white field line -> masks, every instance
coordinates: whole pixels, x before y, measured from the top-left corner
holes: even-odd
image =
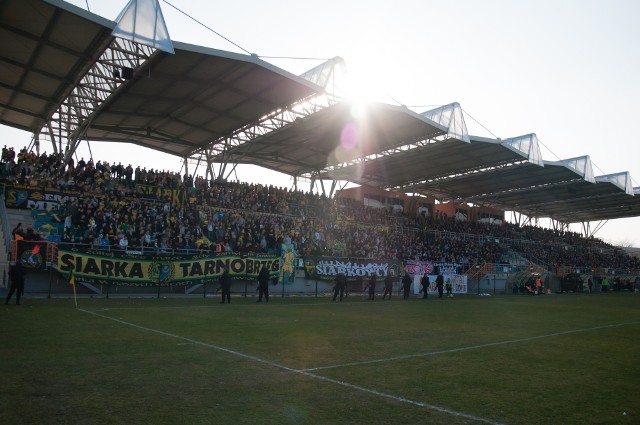
[[[178,335],[140,325],[104,315],[96,312],[82,309],[78,309],[79,311],[106,319],[147,332],[153,333],[180,340],[192,344],[216,350],[242,358],[296,374],[331,383],[357,391],[375,395],[380,397],[442,413],[475,421],[495,425],[501,425],[501,423],[488,419],[430,404],[421,402],[363,387],[346,382],[314,374],[307,370],[301,370],[292,368],[257,357],[236,351],[216,345],[207,343]]]
[[[93,312],[100,312],[122,310],[150,310],[173,309],[182,309],[205,308],[217,308],[215,300],[212,305],[195,305],[173,306],[130,307],[111,307],[88,309],[84,309],[82,310],[88,313]],[[325,306],[328,304],[316,303],[281,303],[274,302],[270,303],[264,303],[262,304],[272,305],[277,307],[284,306]],[[242,307],[253,306],[253,304],[241,304],[235,303],[233,308]],[[329,305],[341,305],[339,304],[333,303]]]
[[[613,324],[587,328],[571,330],[530,337],[495,342],[451,349],[422,353],[412,354],[379,359],[366,360],[333,365],[321,366],[313,368],[301,369],[304,371],[313,371],[347,367],[370,364],[392,362],[398,360],[406,359],[439,355],[497,346],[512,344],[553,337],[571,334],[624,326],[640,324],[640,322],[630,322],[626,323]]]

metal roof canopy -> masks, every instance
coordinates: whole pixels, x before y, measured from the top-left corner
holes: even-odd
[[[336,165],[351,161],[421,139],[428,135],[432,137],[446,133],[446,129],[421,117],[404,107],[377,103],[362,105],[346,101],[325,108],[313,114],[295,119],[287,125],[235,147],[225,150],[230,160],[240,163],[254,164],[294,176],[308,175]],[[340,179],[337,174],[330,178]]]
[[[571,179],[571,171],[560,165],[546,163],[544,169],[530,169],[533,174],[525,184],[536,183],[528,188],[523,185],[521,189],[508,189],[504,191],[480,196],[470,197],[470,201],[486,205],[492,205],[502,209],[514,210],[535,217],[550,217],[566,223],[603,220],[636,216],[640,215],[640,197],[630,195],[611,182],[605,181],[588,182],[574,173]],[[501,177],[508,178],[508,174]]]
[[[307,81],[279,69],[253,56],[248,56],[174,42],[175,55],[157,51],[139,68],[131,81],[123,83],[117,91],[117,95],[107,99],[87,132],[87,137],[91,140],[130,142],[149,148],[184,157],[205,149],[213,142],[229,135],[236,130],[249,125],[279,108],[285,108],[293,103],[316,93],[320,88]]]
[[[512,194],[497,195],[499,204],[513,203],[513,209],[532,216],[549,216],[566,223],[593,221],[640,216],[640,197],[636,195],[640,189],[635,188],[636,196],[631,195],[624,189],[609,180],[604,176],[596,177],[594,184],[583,180],[575,180],[559,184],[554,184],[549,187],[537,187]],[[544,169],[555,167],[552,165],[547,165]]]
[[[0,94],[0,123],[34,133],[40,130],[110,42],[110,21],[60,1],[47,2],[30,0],[5,0],[0,3]]]
[[[441,155],[426,155],[426,150],[432,146],[424,146],[426,158],[423,163],[428,170],[432,165],[431,161],[443,161],[452,156],[468,157],[467,163],[454,164],[451,168],[444,166],[424,175],[426,182],[405,186],[403,190],[433,196],[441,200],[490,206],[504,210],[512,210],[534,217],[547,217],[566,223],[604,220],[640,216],[640,198],[632,195],[630,190],[612,182],[609,176],[590,178],[591,164],[586,156],[586,170],[581,173],[569,165],[576,162],[579,158],[557,162],[544,161],[539,164],[532,163],[520,152],[512,151],[501,142],[471,136],[471,144],[459,142],[455,145],[462,152],[458,153],[440,144]],[[422,155],[415,155],[418,162],[422,159]],[[476,168],[467,168],[475,162]],[[486,159],[485,154],[493,155]]]
[[[475,138],[469,143],[447,137],[445,140],[427,140],[423,143],[417,144],[389,155],[373,159],[360,164],[355,164],[340,170],[340,177],[348,177],[360,184],[389,188],[397,190],[435,195],[426,189],[426,181],[435,180],[454,175],[462,174],[523,160],[522,155],[509,149],[505,149],[498,141],[480,142]],[[446,199],[450,196],[445,192],[437,191],[440,199]]]
[[[90,123],[82,137],[89,140],[127,142],[183,157],[205,149],[214,141],[252,123],[279,108],[284,108],[321,90],[319,86],[262,61],[255,55],[249,56],[175,42],[176,55],[157,50],[136,68],[130,80],[113,76],[115,90],[93,112]],[[38,134],[73,90],[114,40],[111,31],[115,23],[59,0],[6,0],[0,6],[0,65],[8,70],[0,73],[0,123]]]
[[[636,216],[640,215],[640,199],[619,186],[601,177],[594,180],[589,176],[591,164],[586,156],[588,170],[581,173],[567,164],[573,163],[582,158],[576,158],[559,162],[536,161],[536,154],[529,157],[504,141],[470,136],[470,143],[449,138],[416,145],[397,152],[345,167],[340,170],[340,177],[357,183],[432,196],[440,200],[490,206],[505,210],[513,210],[535,217],[547,217],[566,223],[603,220]]]

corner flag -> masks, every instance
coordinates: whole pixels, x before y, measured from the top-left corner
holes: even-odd
[[[77,304],[77,296],[76,291],[75,278],[74,269],[72,269],[70,270],[69,279],[69,284],[73,287],[74,295],[74,303],[76,308],[78,307]]]

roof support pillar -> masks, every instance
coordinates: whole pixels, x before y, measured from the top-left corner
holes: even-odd
[[[595,228],[596,229],[591,229],[590,222],[583,222],[581,223],[582,229],[582,233],[585,238],[589,238],[594,237],[597,232],[604,227],[604,226],[608,221],[609,220],[605,220],[598,222],[598,223]]]
[[[315,181],[316,183],[316,178],[315,174],[311,176],[310,182],[310,186],[309,190],[312,195],[314,191]]]
[[[321,179],[319,179],[320,185],[322,190],[322,194],[323,196],[327,196],[326,193],[324,185],[324,181]]]
[[[332,183],[329,195],[329,198],[332,198],[334,194],[336,186],[337,186],[337,180],[333,180]]]
[[[188,161],[188,157],[184,156],[186,157],[183,157],[183,166],[185,171],[184,173],[185,175],[189,175]]]
[[[212,158],[211,151],[207,148],[206,155],[206,162],[205,179],[209,181],[214,181],[216,178],[213,159]]]

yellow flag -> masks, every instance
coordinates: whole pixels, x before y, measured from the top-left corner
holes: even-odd
[[[69,275],[69,284],[73,287],[74,297],[74,303],[76,308],[78,308],[77,301],[77,296],[75,282],[75,276],[74,271],[75,270],[71,269]]]

